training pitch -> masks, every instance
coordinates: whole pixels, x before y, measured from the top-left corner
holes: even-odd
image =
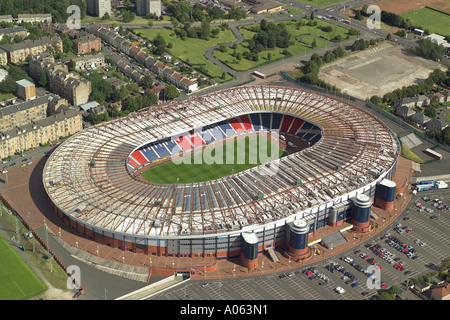
[[[0,233],[0,252],[1,256],[0,263],[0,300],[24,300],[29,299],[45,291],[47,288],[43,282],[37,275],[25,262]]]

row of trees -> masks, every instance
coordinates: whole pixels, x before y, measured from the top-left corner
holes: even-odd
[[[445,48],[441,45],[439,45],[434,42],[430,39],[428,38],[424,38],[416,49],[416,53],[419,55],[431,60],[436,60],[440,59],[444,56],[445,52]]]
[[[398,88],[391,92],[384,94],[383,97],[376,96],[372,96],[370,99],[371,102],[378,105],[383,104],[393,105],[395,101],[400,98],[413,97],[419,95],[424,95],[432,93],[436,85],[437,86],[450,86],[450,71],[445,72],[439,69],[433,70],[425,81],[419,84],[415,84]]]
[[[171,18],[172,23],[176,27],[178,23],[184,24],[198,21],[199,22],[209,22],[213,20],[222,19],[230,19],[239,20],[244,19],[246,15],[245,11],[239,8],[234,8],[230,9],[228,13],[224,13],[220,8],[213,6],[207,6],[205,11],[200,3],[196,3],[193,7],[188,1],[182,0],[177,2],[168,1],[164,1],[169,15],[173,18]]]
[[[17,89],[16,81],[23,79],[26,79],[30,81],[33,81],[25,71],[23,70],[18,66],[14,65],[10,65],[8,71],[8,75],[4,81],[0,82],[0,93],[5,94],[12,94],[16,95]]]
[[[297,80],[307,83],[334,91],[338,92],[340,91],[337,87],[333,86],[318,78],[318,74],[321,66],[325,64],[333,61],[346,55],[345,49],[341,47],[334,48],[336,49],[327,51],[322,57],[316,53],[312,54],[310,60],[306,62],[302,68],[301,67],[303,75],[298,78]]]

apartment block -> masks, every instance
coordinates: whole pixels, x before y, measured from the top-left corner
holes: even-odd
[[[16,81],[17,89],[17,96],[23,100],[25,101],[36,98],[35,84],[25,79],[21,79],[23,80]]]
[[[72,38],[74,51],[78,54],[84,54],[89,53],[93,51],[101,51],[102,48],[101,43],[101,39],[100,39],[92,34],[84,32],[76,32],[74,36],[70,38]],[[69,36],[70,36],[74,33],[70,33]]]
[[[158,17],[161,16],[161,0],[136,0],[136,5],[137,15],[141,16],[145,16],[148,14],[154,14],[158,16]]]
[[[96,16],[102,18],[105,14],[106,13],[111,14],[111,1],[109,0],[87,0],[87,11],[89,15]]]
[[[5,37],[13,38],[18,35],[19,36],[23,38],[27,37],[28,35],[28,30],[20,26],[15,26],[11,28],[0,28],[0,39],[4,39],[2,38]]]
[[[30,75],[36,80],[42,72],[46,73],[49,83],[49,87],[51,91],[56,93],[67,100],[74,105],[79,105],[88,102],[91,91],[91,83],[76,73],[70,72],[65,64],[55,61],[54,57],[49,53],[44,53],[40,55],[34,56],[30,59],[29,66]]]
[[[18,64],[24,61],[31,55],[37,55],[42,53],[46,51],[51,48],[57,52],[63,52],[63,48],[62,41],[58,35],[53,37],[44,37],[37,40],[26,40],[20,43],[12,44],[7,44],[0,46],[0,49],[4,50],[7,54],[7,58],[9,63],[13,63]]]
[[[18,17],[16,21],[19,23],[24,22],[33,23],[37,23],[52,22],[52,15],[50,14],[18,14]]]
[[[74,134],[82,130],[82,118],[81,114],[74,110],[70,109],[66,109],[52,116],[37,120],[6,130],[0,130],[0,157],[5,158],[28,149],[37,147],[41,144],[58,140],[62,137]]]
[[[43,119],[47,116],[48,103],[49,101],[47,96],[43,96],[26,101],[6,106],[7,107],[0,108],[0,130],[1,132],[25,125],[31,122]]]
[[[75,71],[92,70],[104,67],[105,65],[105,57],[103,53],[97,53],[99,54],[89,55],[74,58],[70,59],[75,63]]]

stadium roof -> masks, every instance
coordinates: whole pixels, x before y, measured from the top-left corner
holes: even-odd
[[[313,217],[319,206],[325,203],[335,205],[338,197],[343,196],[342,201],[347,200],[350,194],[380,180],[395,165],[399,152],[399,142],[382,122],[364,111],[339,100],[310,91],[283,87],[263,86],[249,86],[229,89],[152,109],[88,128],[68,139],[55,150],[47,161],[43,174],[43,183],[52,202],[66,215],[85,226],[101,230],[140,237],[189,236],[239,231],[295,217],[306,219]],[[153,184],[139,180],[126,168],[129,155],[142,146],[161,139],[182,134],[201,127],[241,115],[257,112],[278,112],[306,119],[322,129],[322,138],[311,147],[270,162],[278,170],[272,171],[265,164],[212,181],[183,184]]]

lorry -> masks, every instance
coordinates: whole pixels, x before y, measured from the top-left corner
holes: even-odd
[[[421,182],[416,184],[416,186],[415,190],[420,191],[426,191],[438,189],[444,189],[448,188],[448,184],[441,180],[439,181],[431,180],[433,181],[426,181],[429,183],[423,183],[424,181]]]

